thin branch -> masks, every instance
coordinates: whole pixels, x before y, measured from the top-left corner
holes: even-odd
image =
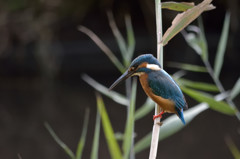
[[[157,43],[157,58],[161,64],[163,69],[163,46],[161,42],[162,40],[162,13],[161,4],[161,0],[155,0],[156,18],[156,25]],[[156,118],[154,121],[153,129],[152,134],[152,138],[150,150],[149,159],[156,159],[158,146],[158,142],[160,131],[160,118]],[[155,115],[159,114],[161,110],[160,109],[160,108],[156,103],[155,108]]]
[[[127,48],[126,43],[116,24],[114,17],[111,11],[108,11],[107,14],[109,22],[109,26],[110,26],[113,33],[115,37],[115,39],[116,39],[120,50],[123,58],[125,58],[127,52]]]
[[[218,77],[217,79],[215,75],[214,77],[214,73],[213,69],[210,64],[209,61],[207,61],[203,60],[204,63],[208,71],[208,72],[212,78],[214,82],[218,88],[221,93],[225,92],[225,90],[222,84],[219,79]],[[237,110],[236,115],[236,116],[240,121],[240,113],[235,104],[230,98],[229,96],[228,98],[226,98],[227,103],[233,108]]]
[[[116,57],[113,53],[103,42],[96,34],[89,29],[83,26],[79,26],[78,29],[80,31],[84,33],[92,39],[96,44],[109,58],[113,63],[120,71],[121,72],[123,73],[125,70],[124,66],[121,63]]]

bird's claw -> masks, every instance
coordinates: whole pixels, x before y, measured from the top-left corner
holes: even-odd
[[[161,119],[162,118],[162,114],[157,114],[159,115],[153,115],[153,120],[157,119],[155,118],[160,118]]]
[[[153,115],[153,120],[157,119],[155,118],[160,118],[161,120],[163,113],[164,115],[164,111],[161,112],[157,115]]]

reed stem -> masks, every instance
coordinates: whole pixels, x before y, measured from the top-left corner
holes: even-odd
[[[163,69],[163,46],[161,42],[162,42],[162,15],[161,0],[155,0],[156,19],[156,26],[157,44],[157,58],[159,61]],[[150,149],[149,159],[156,159],[157,155],[158,143],[160,131],[160,118],[156,118],[154,121],[153,129],[152,134],[152,139]],[[156,103],[155,108],[155,115],[159,114],[161,110],[160,109],[160,108]]]

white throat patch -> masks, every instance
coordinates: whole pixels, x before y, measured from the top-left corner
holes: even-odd
[[[148,64],[147,63],[146,68],[153,70],[161,70],[161,69],[158,65],[154,64]]]
[[[136,73],[135,73],[131,76],[139,76],[139,77],[145,73],[141,72],[138,72]]]

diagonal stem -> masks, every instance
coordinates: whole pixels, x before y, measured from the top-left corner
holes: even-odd
[[[92,39],[95,43],[108,57],[112,62],[118,69],[119,71],[123,73],[125,70],[125,68],[113,53],[103,42],[96,34],[89,29],[83,26],[79,26],[78,29],[80,31],[87,35],[88,37]]]
[[[225,91],[225,90],[222,84],[218,78],[217,79],[215,75],[214,77],[214,72],[209,62],[210,61],[207,61],[203,60],[204,63],[206,67],[208,72],[212,78],[214,82],[218,88],[221,93],[224,93]],[[227,102],[232,108],[237,110],[236,115],[236,116],[240,121],[240,113],[235,104],[229,97],[227,98],[226,99]]]

